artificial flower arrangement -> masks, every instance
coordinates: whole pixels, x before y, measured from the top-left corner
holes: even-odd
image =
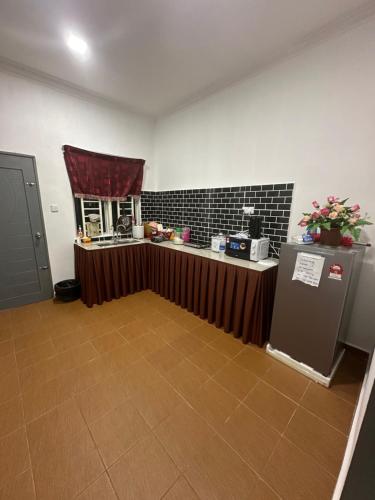
[[[322,231],[339,230],[340,234],[350,233],[356,241],[359,239],[362,226],[373,224],[368,220],[367,213],[364,217],[360,213],[360,204],[355,204],[351,206],[346,205],[348,198],[341,201],[339,197],[333,196],[328,196],[327,201],[322,207],[317,201],[313,201],[312,204],[315,210],[310,213],[303,213],[303,217],[299,224],[302,227],[306,227],[309,231],[314,232],[318,227]]]

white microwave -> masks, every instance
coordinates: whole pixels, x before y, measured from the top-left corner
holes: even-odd
[[[255,239],[232,236],[228,236],[226,239],[226,247],[225,252],[227,256],[238,258],[245,260],[259,261],[268,257],[268,254],[270,242],[269,238],[265,238]]]

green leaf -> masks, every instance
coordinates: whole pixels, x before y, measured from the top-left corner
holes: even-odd
[[[359,219],[356,223],[357,226],[370,225],[374,224],[373,223],[369,221],[363,219]]]
[[[353,236],[356,241],[359,239],[361,231],[361,228],[355,227],[351,229],[351,232]]]
[[[329,222],[325,222],[320,224],[322,228],[323,227],[325,229],[330,230],[331,228],[331,222],[327,221]]]

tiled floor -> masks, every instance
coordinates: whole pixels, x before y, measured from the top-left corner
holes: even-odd
[[[363,374],[365,360],[349,351],[332,389],[327,390],[272,359],[259,348],[248,346],[154,294],[148,291],[89,309],[80,302],[57,304],[49,301],[0,313],[0,499],[26,500],[35,498],[49,500],[173,499],[253,499],[330,499],[338,473],[356,400]]]

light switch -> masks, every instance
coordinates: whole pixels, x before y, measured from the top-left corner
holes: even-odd
[[[59,211],[58,205],[56,204],[51,204],[50,207],[50,211],[53,213],[55,213]]]

